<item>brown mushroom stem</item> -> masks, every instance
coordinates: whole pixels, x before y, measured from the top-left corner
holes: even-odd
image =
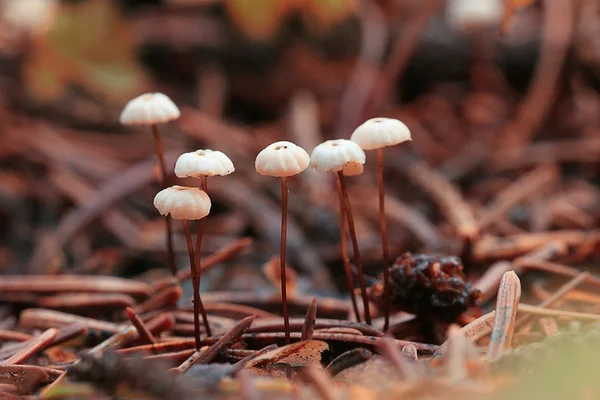
[[[197,267],[197,274],[196,278],[198,285],[200,285],[201,275],[201,244],[205,228],[205,224],[206,218],[201,218],[197,235],[196,244],[195,262]],[[201,176],[201,188],[206,194],[208,190],[207,181],[207,176]],[[210,337],[210,333],[208,331],[209,335]]]
[[[152,124],[151,129],[153,134],[156,152],[161,172],[161,183],[163,189],[167,187],[167,172],[162,144],[156,124]],[[176,276],[176,268],[173,241],[173,234],[171,218],[168,214],[165,218],[165,223],[167,234],[166,240],[169,266],[173,275]]]
[[[206,312],[200,297],[199,288],[199,284],[196,279],[197,273],[197,269],[195,263],[194,250],[188,222],[187,220],[183,220],[183,224],[186,240],[190,262],[190,266],[192,279],[193,291],[194,321],[194,333],[196,350],[199,350],[201,345],[200,338],[200,330],[199,315],[202,314],[204,324],[208,336],[211,336]]]
[[[342,257],[348,290],[350,295],[357,322],[361,321],[355,294],[354,289],[353,273],[352,272],[349,258],[346,240],[346,216],[344,212],[342,191],[339,180],[336,180],[337,184],[338,197],[340,210],[340,219],[339,223],[340,227],[340,242]]]
[[[195,276],[196,283],[195,284],[195,289],[197,286],[198,292],[198,298],[200,298],[199,295],[201,276],[202,267],[201,260],[201,245],[204,232],[205,228],[206,217],[200,220],[200,225],[198,230],[196,243],[195,264],[196,265]],[[203,315],[204,324],[206,329],[207,336],[212,336],[211,330],[203,307],[201,307]],[[207,182],[207,176],[201,176],[201,188],[206,194],[208,189]]]
[[[383,171],[384,157],[383,148],[379,148],[377,151],[377,180],[379,196],[379,204],[380,216],[379,220],[380,226],[382,244],[383,262],[383,284],[384,288],[383,297],[383,303],[384,321],[383,332],[387,331],[389,327],[389,272],[388,268],[389,264],[389,250],[387,236],[387,229],[385,215],[385,203],[384,192]]]
[[[353,247],[354,258],[358,273],[357,272],[363,304],[365,316],[365,320],[368,325],[372,325],[369,307],[369,302],[366,291],[366,287],[358,245],[356,235],[352,211],[345,183],[343,172],[340,170],[337,175],[342,193],[343,200],[343,210],[341,210],[346,216]]]
[[[282,307],[283,311],[285,336],[285,344],[290,344],[290,334],[288,310],[287,297],[286,259],[286,243],[287,221],[288,193],[288,186],[287,177],[281,177],[282,210],[281,229],[280,254],[280,264],[281,286]]]

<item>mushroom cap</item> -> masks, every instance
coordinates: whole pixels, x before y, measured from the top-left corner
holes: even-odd
[[[354,176],[361,175],[364,171],[364,165],[358,162],[349,162],[343,167],[342,171],[344,176]]]
[[[411,133],[408,127],[403,123],[396,119],[379,117],[370,119],[358,126],[351,136],[351,140],[357,143],[363,150],[372,150],[394,145],[411,140]]]
[[[152,125],[178,119],[180,116],[180,112],[178,108],[169,97],[161,93],[145,93],[129,101],[125,106],[120,116],[120,123],[124,125]]]
[[[258,174],[276,177],[287,177],[299,174],[309,166],[310,162],[310,158],[307,152],[301,147],[289,141],[278,141],[268,146],[257,155],[255,162],[255,167]]]
[[[349,170],[357,168],[352,164],[364,164],[366,159],[365,153],[356,142],[344,139],[338,139],[336,140],[328,140],[318,145],[313,151],[311,155],[311,166],[321,172],[338,172],[349,166]]]
[[[502,0],[453,0],[448,2],[446,10],[446,16],[449,22],[452,27],[459,30],[492,25],[499,23],[504,12],[504,5]]]
[[[177,177],[182,178],[188,177],[215,176],[222,176],[230,174],[235,171],[234,165],[227,155],[222,152],[206,149],[182,154],[176,161],[174,172]]]
[[[173,219],[180,220],[196,220],[204,218],[209,214],[211,207],[211,201],[209,197],[205,192],[198,188],[186,187],[176,185],[159,191],[152,202],[161,215],[166,216],[170,214]]]

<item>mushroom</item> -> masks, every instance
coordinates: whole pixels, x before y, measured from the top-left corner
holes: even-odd
[[[257,155],[255,162],[255,168],[258,174],[276,177],[279,177],[281,181],[282,207],[280,254],[281,286],[281,293],[285,332],[285,343],[289,344],[290,337],[286,283],[286,253],[287,208],[288,198],[288,182],[287,178],[298,174],[305,170],[310,163],[310,158],[307,152],[302,148],[291,142],[285,141],[279,141],[268,146]]]
[[[352,241],[355,263],[357,267],[359,283],[366,321],[370,326],[371,320],[365,282],[356,235],[351,207],[345,184],[345,171],[352,173],[360,170],[365,161],[366,157],[364,152],[359,145],[352,141],[344,139],[338,139],[336,140],[328,140],[318,145],[313,151],[311,155],[311,166],[321,172],[331,172],[335,173],[338,181],[338,195],[340,202],[340,213],[346,216],[346,219]],[[341,229],[345,229],[342,225]]]
[[[224,176],[232,173],[235,169],[231,160],[223,152],[206,149],[182,154],[177,160],[175,166],[175,175],[180,178],[192,177],[201,179],[201,189],[208,194],[207,178],[210,176]],[[195,265],[196,269],[192,275],[192,279],[194,287],[199,287],[201,276],[201,244],[205,226],[205,219],[201,219],[197,236],[195,254]],[[210,328],[206,333],[211,336]]]
[[[364,150],[377,150],[377,179],[379,196],[380,224],[383,258],[383,264],[384,298],[383,302],[384,314],[384,332],[389,328],[389,253],[385,215],[384,187],[383,178],[384,148],[412,140],[409,128],[403,123],[397,119],[385,118],[374,118],[366,121],[355,130],[350,139],[355,142]]]
[[[209,214],[211,206],[211,202],[209,197],[205,192],[198,188],[186,187],[176,185],[162,190],[155,196],[153,204],[160,214],[164,216],[170,215],[174,220],[182,220],[188,251],[190,263],[190,267],[193,277],[197,269],[195,264],[194,249],[188,222],[190,220],[201,220]],[[203,322],[208,336],[210,336],[210,329],[206,312],[200,297],[199,289],[199,285],[194,285],[193,291],[195,340],[196,350],[200,349],[200,333],[199,314],[202,314]]]
[[[166,179],[167,173],[162,144],[156,124],[168,122],[180,118],[180,112],[176,105],[165,95],[161,93],[147,93],[139,96],[129,101],[125,106],[120,116],[120,123],[127,126],[150,125],[154,137],[155,149],[160,167],[161,175],[161,182],[163,189],[167,186]],[[166,217],[165,222],[167,233],[167,239],[166,237],[169,264],[172,274],[176,276],[176,268],[173,247],[173,236],[170,218]]]

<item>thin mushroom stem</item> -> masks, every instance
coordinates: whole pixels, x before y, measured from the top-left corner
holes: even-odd
[[[197,285],[199,290],[201,279],[202,264],[201,263],[201,246],[204,233],[205,227],[206,218],[202,218],[199,223],[199,227],[196,240],[195,261],[196,266],[195,277],[196,282],[195,285]],[[201,181],[201,188],[206,194],[208,190],[207,181],[207,176],[204,175],[200,177]],[[212,336],[208,324],[206,324],[207,328],[207,335]]]
[[[167,172],[162,143],[156,124],[152,124],[151,127],[152,133],[154,138],[155,148],[161,172],[161,184],[163,189],[167,187]],[[166,243],[167,245],[168,260],[171,272],[176,277],[176,268],[173,241],[173,232],[171,218],[168,214],[165,218],[165,225],[167,233]]]
[[[365,315],[365,320],[368,325],[372,325],[369,307],[369,302],[366,291],[366,287],[358,245],[356,235],[352,211],[345,183],[343,172],[340,169],[337,174],[343,198],[343,205],[344,209],[342,211],[346,216],[353,247],[354,258],[358,273],[358,277]]]
[[[197,273],[197,269],[195,264],[194,249],[188,222],[187,220],[183,220],[183,224],[189,256],[193,290],[194,321],[194,328],[195,346],[198,351],[201,345],[200,338],[200,330],[199,315],[202,314],[203,320],[206,330],[208,336],[211,336],[207,317],[206,312],[200,298],[199,285],[196,279]]]
[[[387,229],[385,215],[385,207],[384,188],[383,175],[384,153],[384,148],[379,148],[377,151],[377,179],[379,198],[379,203],[380,217],[379,219],[382,245],[383,261],[383,284],[384,288],[383,299],[384,324],[383,329],[384,332],[388,330],[389,326],[389,269],[389,251],[387,235]]]
[[[290,334],[288,310],[287,297],[286,261],[286,243],[287,221],[288,193],[288,186],[287,177],[281,177],[282,210],[281,229],[280,256],[281,293],[284,322],[285,340],[285,344],[290,344]]]
[[[352,306],[356,317],[357,323],[361,321],[355,294],[354,289],[353,273],[351,268],[346,241],[346,216],[344,212],[342,191],[339,180],[336,180],[337,186],[338,196],[340,211],[340,219],[339,223],[340,227],[340,242],[342,257],[347,284],[348,289],[351,299]]]
[[[201,245],[204,232],[205,229],[206,217],[200,220],[200,224],[197,236],[196,245],[195,261],[196,267],[196,279],[195,288],[197,288],[198,294],[198,299],[200,299],[200,295],[199,296],[201,277],[202,266],[201,261]],[[206,313],[203,306],[201,306],[202,314],[207,336],[212,336],[211,330],[208,321]],[[201,188],[206,194],[208,189],[207,182],[207,176],[201,176]],[[198,301],[202,304],[200,300]]]

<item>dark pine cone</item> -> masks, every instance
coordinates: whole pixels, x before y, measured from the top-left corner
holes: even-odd
[[[396,259],[395,263],[390,269],[390,282],[391,310],[410,312],[427,321],[451,323],[469,307],[475,306],[481,294],[478,290],[472,289],[470,283],[465,281],[462,264],[458,257],[450,256],[429,255],[405,253]],[[370,299],[377,303],[381,303],[383,292],[383,284],[377,284],[370,288]]]

